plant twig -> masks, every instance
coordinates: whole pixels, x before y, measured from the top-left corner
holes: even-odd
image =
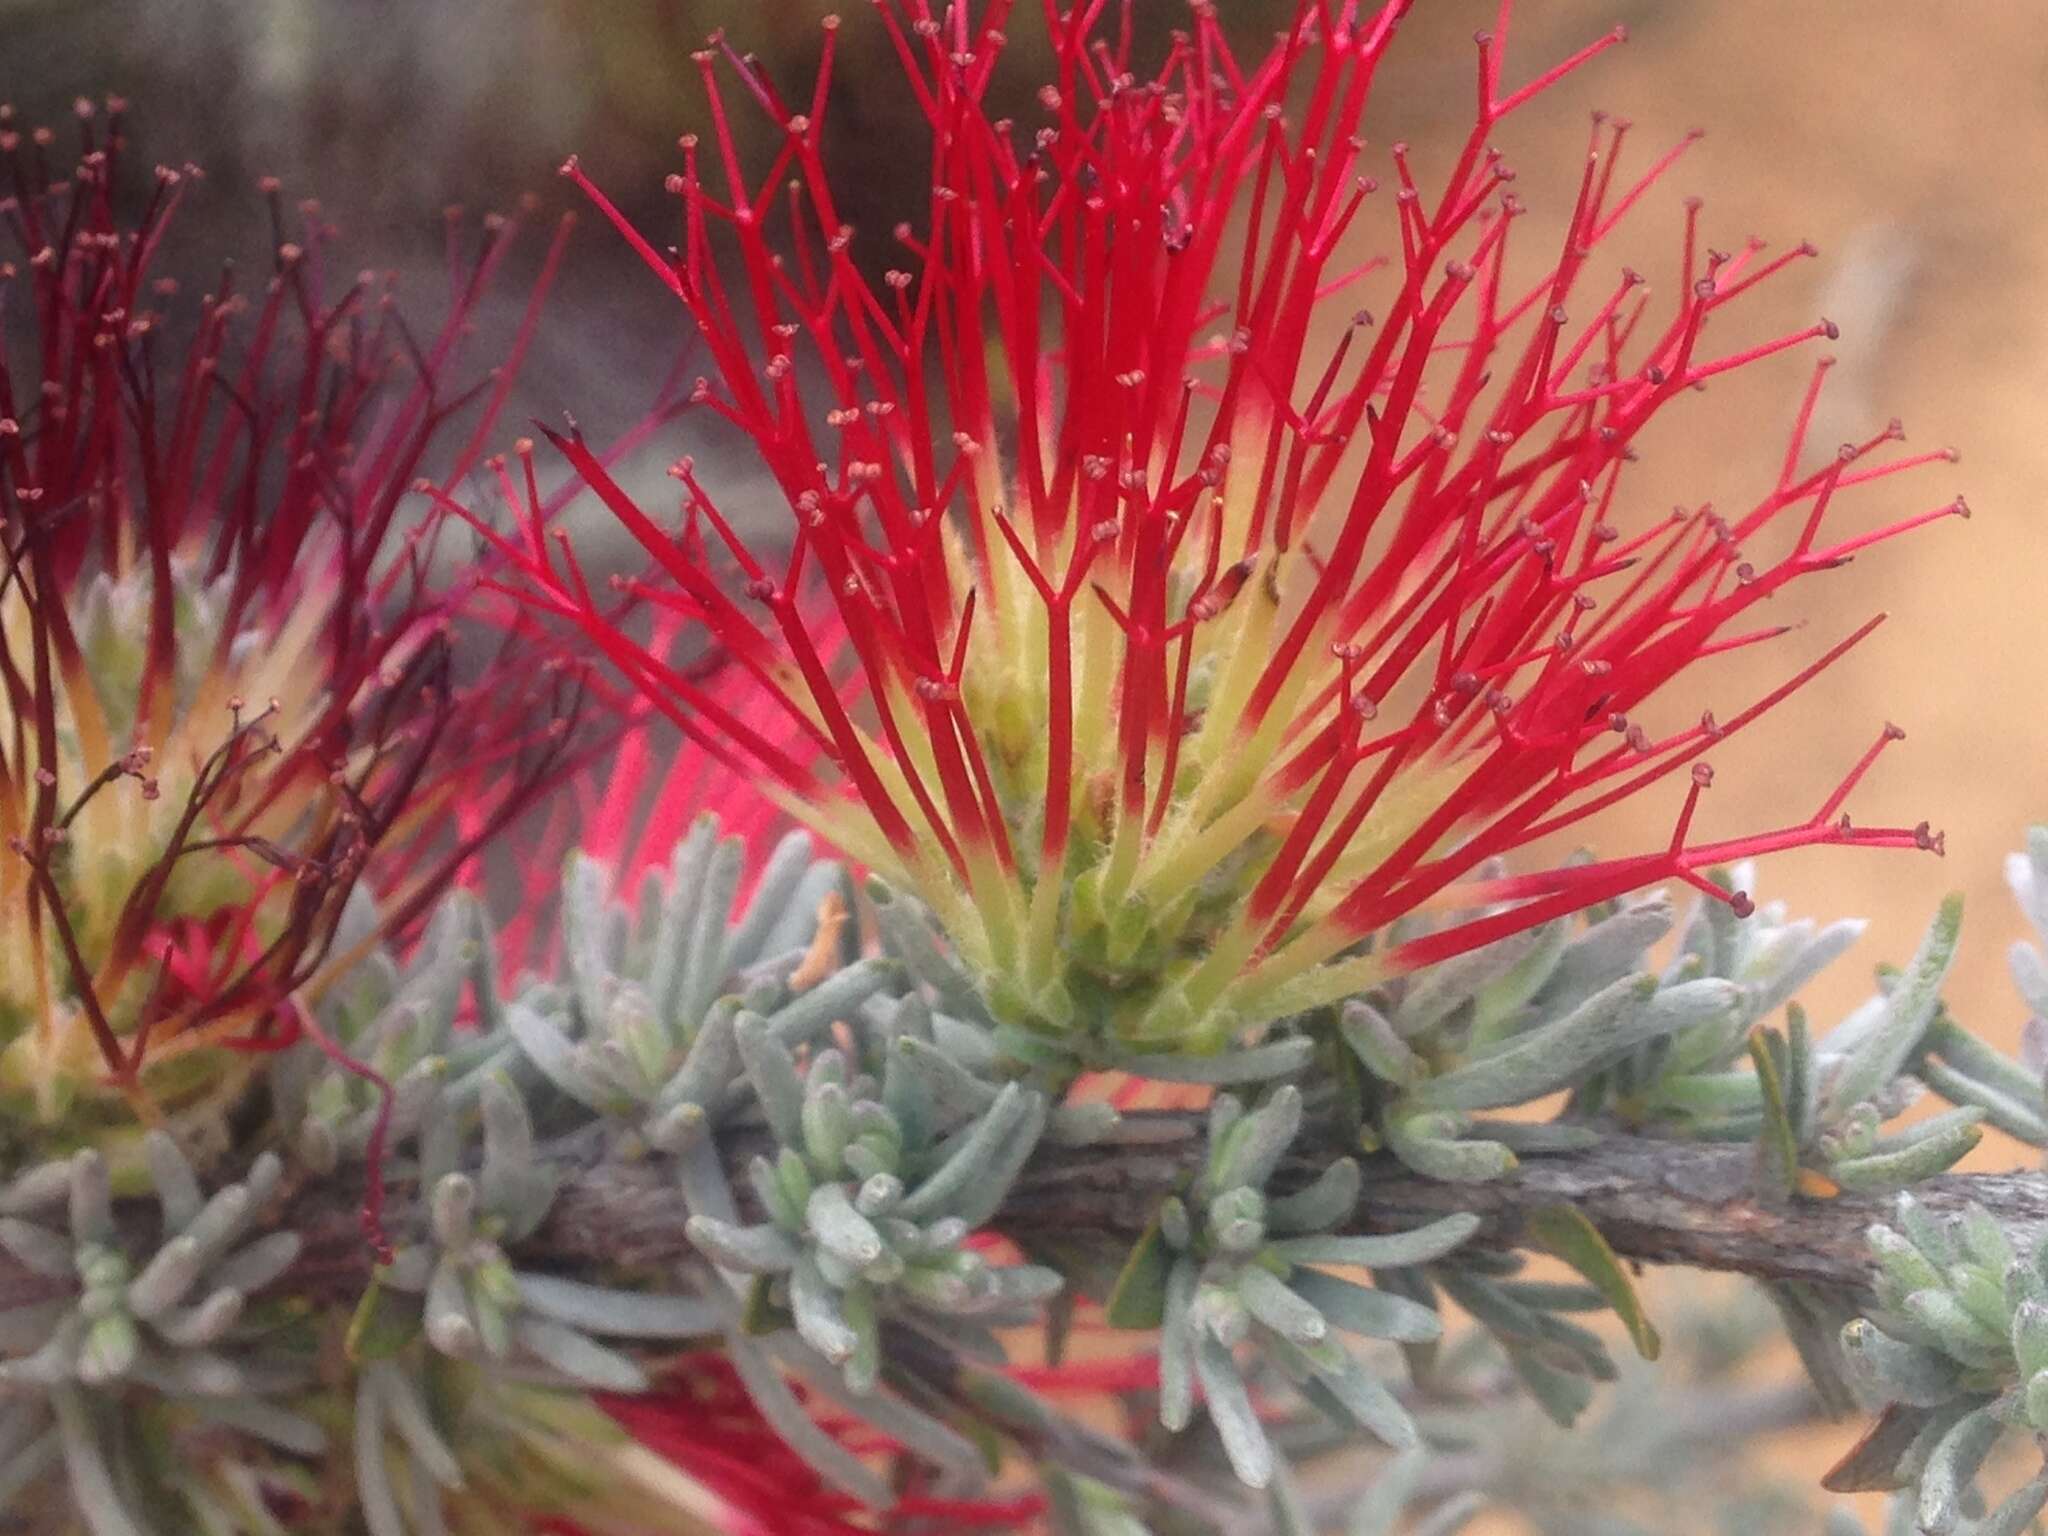
[[[1850,1290],[1862,1289],[1871,1274],[1863,1232],[1890,1209],[1883,1197],[1856,1196],[1775,1206],[1758,1200],[1749,1185],[1751,1149],[1613,1135],[1584,1151],[1528,1159],[1514,1176],[1492,1182],[1455,1184],[1423,1178],[1389,1159],[1367,1160],[1364,1193],[1349,1228],[1360,1233],[1405,1228],[1463,1209],[1483,1219],[1475,1243],[1514,1247],[1531,1213],[1564,1200],[1581,1208],[1622,1257],[1643,1264],[1677,1265]],[[1202,1152],[1201,1116],[1183,1112],[1146,1112],[1127,1117],[1128,1140],[1086,1148],[1045,1148],[1020,1177],[994,1226],[1019,1237],[1100,1235],[1122,1243],[1140,1234],[1163,1198],[1186,1184]],[[671,1270],[698,1257],[685,1232],[688,1211],[665,1162],[615,1162],[602,1129],[576,1133],[546,1150],[566,1171],[551,1217],[521,1249],[522,1264],[556,1273]],[[306,1240],[295,1274],[302,1293],[356,1295],[372,1258],[362,1241],[353,1180],[336,1179],[308,1188],[293,1201],[293,1226]],[[2023,1172],[1946,1175],[1915,1185],[1915,1198],[1938,1216],[1954,1215],[1972,1201],[1985,1207],[2020,1248],[2048,1233],[2048,1174]],[[1277,1182],[1305,1181],[1339,1149],[1305,1135]],[[32,1298],[44,1285],[0,1254],[0,1306]],[[727,1156],[737,1170],[766,1144],[757,1131],[726,1135]],[[411,1217],[405,1200],[393,1200],[392,1225],[401,1232]]]

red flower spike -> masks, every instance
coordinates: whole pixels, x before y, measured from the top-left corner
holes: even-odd
[[[403,936],[476,848],[570,760],[572,681],[546,654],[458,669],[451,640],[465,592],[429,580],[443,519],[419,516],[416,479],[431,463],[462,477],[493,425],[563,245],[558,233],[506,367],[469,392],[448,386],[477,301],[512,242],[515,221],[488,220],[480,252],[456,263],[446,321],[416,341],[370,274],[334,288],[332,234],[312,204],[291,239],[273,187],[274,271],[244,292],[234,270],[194,304],[155,271],[175,209],[199,173],[159,167],[148,206],[130,223],[113,197],[126,139],[118,111],[88,126],[84,156],[60,181],[9,132],[0,160],[0,327],[0,826],[12,853],[0,858],[0,1103],[63,1142],[104,1115],[131,1119],[116,1094],[143,1101],[150,1116],[206,1118],[248,1074],[236,1053],[271,1050],[316,1027],[293,995],[316,991],[357,957],[333,952],[336,924],[358,878],[379,886],[388,936]],[[193,1051],[213,1051],[214,1071],[155,1071]]]
[[[680,1357],[654,1392],[627,1396],[595,1393],[595,1402],[637,1440],[666,1458],[719,1501],[721,1528],[739,1536],[857,1536],[898,1530],[993,1531],[1032,1529],[1045,1504],[1039,1496],[967,1499],[938,1497],[920,1489],[915,1459],[899,1457],[895,1443],[857,1423],[821,1415],[820,1427],[857,1455],[895,1458],[908,1482],[887,1512],[866,1511],[856,1500],[827,1486],[762,1417],[727,1359],[714,1351]]]
[[[1363,960],[1341,958],[1363,938],[1422,906],[1512,899],[1465,885],[1478,865],[1658,783],[1810,681],[1858,635],[1728,722],[1655,734],[1656,701],[1701,659],[1778,635],[1751,612],[1783,587],[1963,505],[1866,532],[1841,531],[1844,492],[1945,455],[1880,456],[1891,430],[1802,475],[1810,392],[1774,489],[1738,518],[1699,511],[1630,528],[1617,483],[1644,426],[1690,388],[1834,333],[1827,321],[1727,354],[1711,346],[1715,314],[1808,253],[1709,250],[1687,204],[1675,301],[1659,316],[1634,272],[1599,273],[1601,244],[1676,163],[1682,143],[1631,180],[1617,170],[1626,125],[1599,119],[1555,264],[1523,292],[1505,286],[1521,206],[1491,140],[1503,119],[1621,39],[1613,33],[1519,88],[1503,83],[1509,3],[1480,42],[1476,120],[1443,183],[1422,188],[1398,144],[1385,185],[1365,176],[1361,118],[1405,6],[1306,1],[1263,59],[1235,58],[1206,3],[1145,77],[1097,5],[1045,10],[1056,66],[1035,124],[991,121],[983,105],[1011,6],[878,9],[932,130],[929,213],[901,237],[903,269],[870,283],[851,256],[819,148],[831,120],[825,80],[797,115],[741,61],[739,93],[786,130],[779,156],[757,183],[739,170],[715,53],[702,54],[716,161],[685,139],[678,246],[665,254],[629,227],[572,161],[565,167],[692,315],[716,370],[692,397],[747,434],[795,516],[784,574],[741,544],[691,472],[681,536],[639,511],[576,440],[560,446],[658,565],[670,610],[702,629],[812,752],[785,751],[737,709],[643,651],[573,583],[529,563],[527,601],[587,634],[686,734],[766,773],[776,800],[928,903],[1002,1017],[1084,1045],[1215,1050],[1246,1028],[1655,880],[1705,881],[1708,863],[1809,843],[1923,846],[1912,829],[1858,829],[1837,816],[1865,761],[1811,820],[1747,837],[1694,841],[1695,782],[1666,847],[1507,882],[1520,907]],[[1392,223],[1388,270],[1350,255],[1350,232],[1372,216]]]

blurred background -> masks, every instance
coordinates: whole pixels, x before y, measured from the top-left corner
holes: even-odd
[[[1515,124],[1506,141],[1533,224],[1562,228],[1592,106],[1634,119],[1638,165],[1695,125],[1709,130],[1607,258],[1669,280],[1682,195],[1704,194],[1708,243],[1816,241],[1822,253],[1746,303],[1756,339],[1828,315],[1843,329],[1818,440],[1821,450],[1901,417],[1914,446],[1955,445],[1963,459],[1859,495],[1840,515],[1863,526],[1967,495],[1977,518],[1941,524],[1796,588],[1779,614],[1807,628],[1715,675],[1712,695],[1671,702],[1674,714],[1755,695],[1879,608],[1892,619],[1779,721],[1715,760],[1721,773],[1702,819],[1708,834],[1803,819],[1888,719],[1908,731],[1855,801],[1858,820],[1945,828],[1948,856],[1803,853],[1770,864],[1760,892],[1823,919],[1860,912],[1874,921],[1860,948],[1815,989],[1821,1022],[1868,991],[1870,964],[1905,958],[1943,890],[1964,889],[1972,912],[1950,1002],[1963,1022],[2012,1048],[2023,1018],[2004,976],[2003,950],[2019,930],[1999,868],[2031,819],[2048,819],[2048,429],[2048,210],[2034,176],[2048,161],[2048,32],[2035,5],[1928,6],[1879,0],[1525,0],[1508,59],[1511,79],[1524,79],[1619,22],[1632,38]],[[717,27],[793,91],[809,81],[825,5],[809,0],[0,0],[0,100],[55,128],[68,158],[74,97],[126,96],[135,164],[200,162],[209,180],[187,203],[171,264],[205,277],[225,252],[267,261],[268,226],[257,178],[281,177],[288,206],[316,196],[349,265],[399,272],[402,292],[430,314],[440,295],[444,207],[509,208],[531,193],[543,213],[571,206],[553,170],[570,151],[643,225],[665,229],[673,215],[660,189],[678,134],[704,125],[693,50]],[[572,410],[596,438],[619,432],[645,407],[682,338],[679,315],[608,230],[585,218],[508,422]],[[1637,515],[1675,503],[1741,507],[1768,485],[1811,353],[1742,374],[1676,408],[1627,482]],[[916,212],[923,140],[882,33],[855,4],[842,31],[831,143],[864,258],[883,264],[893,223]],[[1422,0],[1371,109],[1378,144],[1406,137],[1426,170],[1468,124],[1473,31],[1492,22],[1491,0]],[[542,240],[532,235],[481,321],[480,356],[513,323]],[[1672,807],[1658,801],[1605,825],[1615,852],[1665,836]],[[1223,0],[1226,23],[1254,39],[1282,12],[1275,0]],[[1807,1476],[1846,1441],[1838,1430],[1801,1440],[1785,1468]],[[1016,91],[1027,95],[1038,6],[1018,6]],[[1180,0],[1138,0],[1138,20],[1158,30],[1178,22]],[[1979,1164],[2012,1165],[2018,1149],[1986,1143]]]

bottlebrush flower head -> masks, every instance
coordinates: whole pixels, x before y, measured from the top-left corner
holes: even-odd
[[[434,531],[406,495],[464,406],[482,398],[482,434],[511,383],[510,365],[465,397],[444,388],[457,343],[511,231],[494,222],[476,262],[454,262],[455,295],[442,331],[416,343],[374,275],[332,284],[329,232],[308,204],[301,239],[277,238],[273,269],[251,285],[231,270],[195,306],[156,271],[172,214],[198,173],[159,168],[142,217],[128,223],[116,202],[124,143],[121,118],[80,107],[84,155],[61,180],[48,169],[52,137],[0,119],[0,162],[12,167],[0,222],[16,251],[0,271],[0,835],[0,1099],[13,1126],[67,1127],[57,1141],[144,1109],[196,1130],[242,1077],[233,1049],[281,1043],[297,1025],[284,999],[347,962],[331,943],[350,890],[380,847],[410,850],[383,907],[396,926],[411,924],[474,843],[516,809],[561,753],[556,673],[462,679],[449,635],[456,596],[430,581]]]
[[[556,443],[653,558],[636,592],[715,639],[753,691],[740,703],[636,647],[537,537],[524,566],[535,604],[579,625],[700,744],[756,767],[781,803],[928,905],[998,1015],[1100,1062],[1126,1050],[1217,1049],[1244,1030],[1661,879],[1746,905],[1703,875],[1713,863],[1807,844],[1936,847],[1927,828],[1858,828],[1842,810],[1885,735],[1809,817],[1724,842],[1691,835],[1712,745],[1765,715],[1870,632],[1867,624],[1720,720],[1671,686],[1701,660],[1778,636],[1757,610],[1786,586],[1924,522],[1965,510],[1959,500],[1879,530],[1843,531],[1838,495],[1947,453],[1892,454],[1896,427],[1803,469],[1824,361],[1796,417],[1781,475],[1749,511],[1639,514],[1621,481],[1643,428],[1691,388],[1834,332],[1827,322],[1725,353],[1709,342],[1720,312],[1812,251],[1712,250],[1688,202],[1668,299],[1599,260],[1612,232],[1671,169],[1683,143],[1634,176],[1620,171],[1625,124],[1597,118],[1560,249],[1525,283],[1514,175],[1492,143],[1504,120],[1620,39],[1618,32],[1520,87],[1504,73],[1510,4],[1479,40],[1477,118],[1442,183],[1425,190],[1401,145],[1368,147],[1360,123],[1405,6],[1306,0],[1262,59],[1232,54],[1213,6],[1197,3],[1154,72],[1137,72],[1126,6],[1045,7],[1055,69],[1031,121],[993,119],[987,103],[1013,7],[878,7],[931,131],[929,213],[897,231],[902,266],[872,283],[856,263],[824,163],[834,32],[809,99],[788,101],[755,65],[716,45],[697,55],[711,105],[709,140],[683,139],[679,246],[662,252],[622,220],[572,161],[567,167],[695,319],[715,368],[694,399],[747,437],[793,513],[785,559],[770,560],[691,458],[678,462],[680,522],[642,510],[574,433]],[[1481,882],[1473,871],[1674,778],[1683,792],[1669,841],[1642,854]],[[783,126],[782,150],[758,178],[741,169],[728,119],[735,94]],[[1511,904],[1484,917],[1361,956],[1360,943],[1423,906]],[[743,706],[770,699],[794,728],[794,748],[758,728]],[[1352,232],[1383,216],[1391,259],[1358,261]]]

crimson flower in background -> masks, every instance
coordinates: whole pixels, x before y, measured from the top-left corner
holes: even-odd
[[[480,842],[515,813],[564,760],[567,692],[558,669],[457,661],[453,616],[461,594],[433,578],[437,518],[410,491],[429,466],[461,476],[490,429],[523,351],[467,394],[447,389],[459,342],[514,230],[493,220],[475,257],[458,256],[461,229],[450,224],[452,299],[440,331],[415,339],[374,275],[336,277],[330,233],[311,204],[292,240],[273,187],[274,266],[251,283],[231,269],[195,304],[158,271],[168,227],[198,173],[159,168],[142,216],[129,223],[118,208],[124,137],[118,104],[103,118],[81,103],[82,159],[60,177],[47,130],[25,133],[0,109],[0,227],[0,835],[0,1106],[15,1134],[70,1139],[133,1118],[127,1099],[210,1145],[225,1099],[246,1077],[235,1050],[285,1044],[304,1019],[286,1000],[349,963],[331,942],[353,883],[372,878],[393,931],[410,925]]]
[[[638,506],[575,433],[555,444],[652,557],[636,596],[714,643],[730,661],[717,688],[635,641],[541,532],[536,498],[505,487],[528,532],[495,535],[526,602],[578,628],[702,749],[757,774],[774,800],[929,907],[999,1018],[1096,1063],[1130,1050],[1215,1050],[1250,1028],[1655,881],[1675,879],[1746,908],[1703,873],[1719,862],[1810,844],[1938,848],[1927,828],[1856,827],[1843,808],[1891,729],[1807,817],[1712,843],[1690,832],[1713,744],[1759,720],[1869,633],[1875,619],[1727,713],[1675,720],[1658,698],[1701,660],[1781,635],[1757,610],[1789,584],[1964,505],[1959,499],[1885,528],[1845,530],[1841,493],[1949,454],[1887,455],[1895,428],[1802,470],[1825,360],[1816,368],[1773,487],[1747,512],[1639,513],[1622,481],[1644,427],[1695,386],[1834,333],[1826,322],[1732,352],[1711,345],[1719,313],[1812,252],[1711,249],[1688,202],[1667,300],[1598,253],[1680,156],[1683,143],[1631,178],[1619,170],[1625,125],[1598,120],[1559,248],[1528,281],[1513,174],[1491,142],[1503,121],[1620,39],[1617,32],[1519,87],[1504,72],[1511,4],[1479,40],[1477,119],[1442,182],[1420,186],[1402,145],[1369,149],[1359,126],[1406,5],[1306,0],[1263,58],[1235,57],[1208,3],[1143,75],[1106,0],[1045,11],[1056,68],[1030,121],[993,120],[985,104],[1014,16],[1006,0],[946,8],[878,7],[931,131],[929,212],[897,232],[903,265],[872,284],[854,262],[825,167],[834,31],[810,99],[791,102],[747,59],[700,53],[712,131],[683,140],[678,247],[658,250],[567,166],[696,321],[715,368],[693,397],[748,438],[791,513],[785,537],[757,539],[691,458],[679,461],[680,521]],[[1480,868],[1674,778],[1682,793],[1669,840],[1635,855],[1493,878]],[[728,127],[734,94],[785,130],[774,163],[750,177]],[[1463,924],[1360,954],[1361,942],[1425,906],[1474,909]],[[1354,254],[1376,218],[1388,257]]]
[[[972,1500],[937,1496],[916,1485],[925,1472],[913,1458],[901,1457],[895,1464],[911,1479],[887,1512],[878,1514],[826,1484],[762,1417],[727,1357],[714,1351],[680,1356],[655,1392],[629,1396],[599,1394],[597,1401],[635,1440],[668,1460],[708,1497],[716,1509],[715,1526],[724,1536],[859,1536],[863,1533],[930,1529],[961,1533],[1025,1529],[1044,1508],[1036,1495]],[[870,1428],[829,1411],[819,1416],[820,1427],[843,1447],[861,1456],[890,1457],[898,1448]]]

